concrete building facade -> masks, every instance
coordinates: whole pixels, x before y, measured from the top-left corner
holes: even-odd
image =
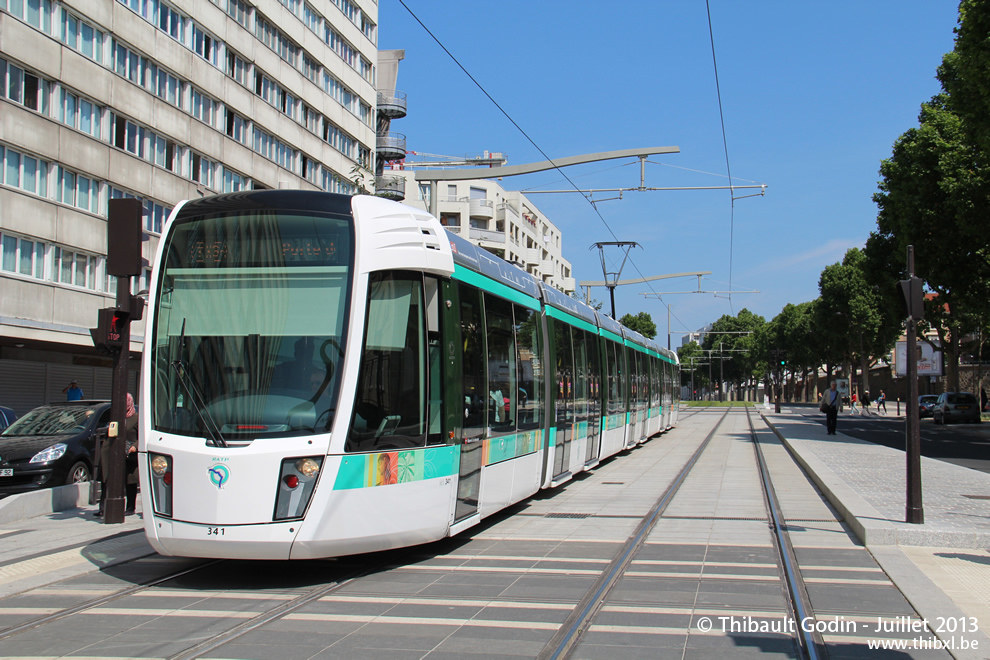
[[[63,399],[62,388],[72,379],[78,380],[88,398],[110,396],[109,360],[95,353],[88,330],[96,324],[97,309],[114,305],[115,281],[106,275],[107,207],[109,198],[137,197],[144,206],[145,258],[154,256],[164,220],[178,201],[223,192],[278,187],[354,193],[356,181],[374,181],[376,136],[377,1],[371,0],[0,0],[0,299],[0,402],[21,414],[44,401]],[[143,323],[132,328],[132,353],[140,352]],[[135,292],[149,287],[150,269],[133,283]]]
[[[437,210],[441,223],[450,231],[508,261],[517,265],[544,282],[567,293],[575,292],[576,284],[569,261],[562,257],[562,232],[536,205],[521,192],[506,190],[496,181],[482,179],[466,181],[441,181],[437,183],[438,204]],[[406,169],[385,171],[386,175],[404,178],[405,203],[427,210],[428,186],[415,180],[415,171]]]

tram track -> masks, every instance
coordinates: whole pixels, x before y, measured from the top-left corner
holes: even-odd
[[[738,410],[729,406],[719,415],[695,416],[711,407],[692,412],[695,428],[683,443],[647,443],[638,449],[651,455],[648,472],[629,471],[630,462],[620,463],[599,484],[607,490],[634,484],[629,476],[654,472],[667,461],[669,467],[655,482],[659,498],[643,499],[639,510],[569,506],[567,497],[583,495],[575,486],[594,487],[594,478],[571,486],[576,490],[550,510],[550,497],[498,522],[496,515],[471,534],[408,550],[309,563],[256,563],[225,560],[205,563],[0,630],[0,641],[38,630],[86,613],[105,619],[131,614],[121,640],[147,637],[147,631],[181,624],[183,633],[136,655],[174,660],[224,654],[234,657],[271,657],[272,647],[252,649],[287,636],[334,657],[345,657],[356,648],[373,649],[384,656],[391,647],[380,645],[390,635],[437,635],[436,639],[485,638],[501,630],[518,644],[533,644],[533,651],[513,654],[565,659],[609,628],[622,635],[670,635],[714,643],[717,631],[705,637],[698,618],[805,621],[849,612],[827,606],[821,615],[816,614],[802,570],[812,576],[810,588],[821,596],[826,561],[809,559],[807,538],[795,548],[790,532],[824,520],[809,509],[793,507],[793,467],[782,470],[787,451],[754,427],[752,411],[746,410],[747,434]],[[660,591],[690,579],[704,592],[705,584],[757,585],[764,594],[777,590],[774,602],[715,597],[675,604],[675,599],[638,600],[628,598],[630,579]],[[692,557],[680,539],[670,541],[662,524],[703,524],[763,529],[763,555],[759,545],[711,540]],[[759,476],[722,490],[725,501],[747,499],[746,507],[704,510],[685,506],[711,478],[718,470],[746,470],[750,476],[756,463]],[[800,628],[776,637],[786,656],[823,659],[836,638]],[[621,536],[587,534],[560,542],[553,532],[525,521],[544,517],[547,528],[592,517],[623,531]],[[724,555],[734,543],[760,556],[735,559]],[[680,617],[680,623],[670,625],[645,619],[649,616]],[[788,488],[783,510],[776,490]],[[418,648],[442,650],[436,640]],[[178,621],[202,622],[186,626]]]
[[[181,570],[152,580],[146,583],[135,585],[107,595],[94,598],[56,612],[23,622],[19,624],[0,629],[0,642],[18,634],[43,626],[58,622],[68,617],[109,604],[127,597],[133,596],[170,581],[177,579],[227,560],[211,560],[199,565]],[[137,558],[129,562],[137,562],[144,558]]]
[[[626,573],[637,550],[645,541],[650,529],[665,516],[666,509],[687,479],[732,409],[728,407],[637,528],[561,627],[546,645],[538,657],[542,660],[556,660],[570,657],[575,651],[597,615],[606,603],[609,592]],[[718,518],[725,520],[745,520],[766,522],[771,531],[779,576],[789,619],[794,622],[815,620],[814,610],[795,553],[767,461],[753,423],[750,410],[746,407],[746,418],[758,472],[766,516],[761,518],[730,517]],[[791,632],[797,657],[808,660],[824,660],[828,658],[827,648],[821,633],[815,626],[795,626]],[[708,406],[687,417],[712,409]]]
[[[732,407],[727,407],[726,410],[665,491],[658,499],[614,558],[557,632],[548,642],[538,657],[541,660],[555,660],[568,657],[579,641],[588,624],[592,620],[604,603],[608,593],[626,570],[635,552],[642,544],[671,501],[728,414]]]

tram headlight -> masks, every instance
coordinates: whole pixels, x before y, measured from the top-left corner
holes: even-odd
[[[282,461],[277,490],[276,506],[273,520],[283,520],[300,518],[304,515],[310,499],[314,490],[324,457],[291,458]]]
[[[151,477],[151,488],[154,511],[156,515],[171,517],[172,513],[172,457],[164,454],[149,453]]]
[[[320,463],[311,458],[305,458],[296,461],[295,468],[303,477],[310,479],[314,478],[318,473],[320,469]]]

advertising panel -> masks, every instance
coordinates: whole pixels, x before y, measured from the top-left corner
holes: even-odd
[[[927,341],[917,341],[916,346],[916,357],[918,368],[918,376],[943,376],[942,352],[933,348]],[[898,341],[895,350],[895,372],[897,376],[906,376],[908,364],[906,360],[907,341]]]

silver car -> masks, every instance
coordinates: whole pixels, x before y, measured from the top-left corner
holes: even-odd
[[[951,421],[962,421],[981,422],[981,417],[979,400],[974,394],[967,392],[947,392],[940,395],[932,410],[935,424],[949,423]]]

